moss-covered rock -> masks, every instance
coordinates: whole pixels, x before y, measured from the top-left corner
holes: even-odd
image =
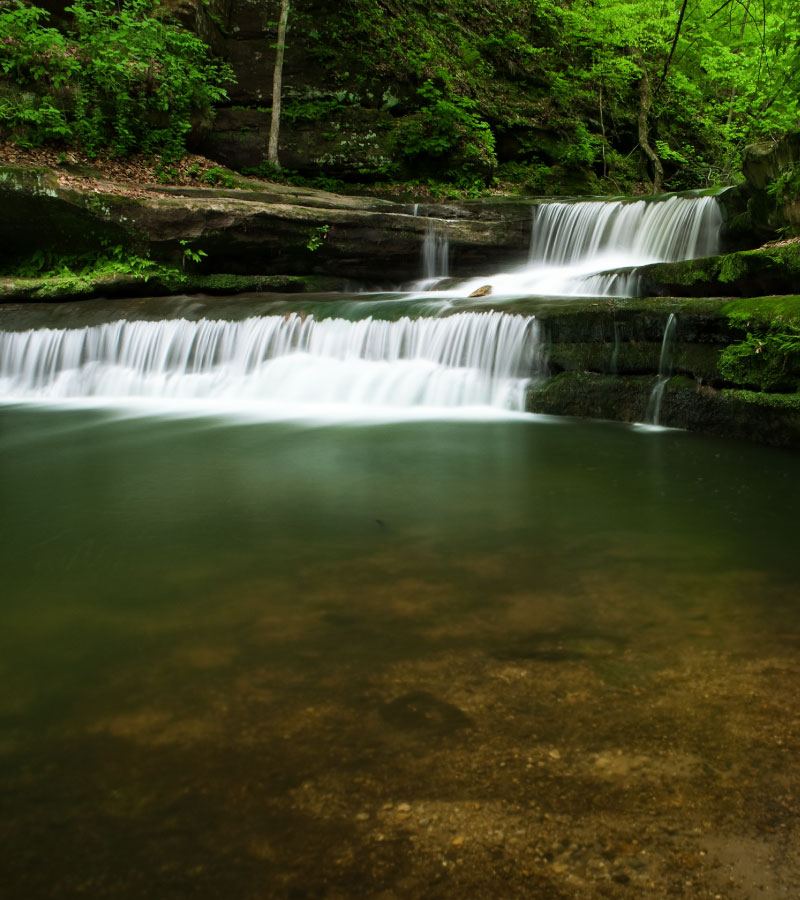
[[[286,294],[342,290],[342,282],[335,279],[313,276],[247,276],[227,274],[187,274],[177,270],[165,271],[143,278],[128,274],[58,274],[33,278],[0,278],[0,303],[57,302],[97,298],[126,298],[143,296],[166,296],[178,294],[228,295],[242,293],[277,293]]]
[[[752,234],[763,239],[774,236],[800,233],[800,131],[785,135],[782,139],[755,144],[746,148],[743,163],[745,183],[739,190],[739,194],[747,196],[746,217],[741,219],[742,223],[746,222]]]
[[[674,377],[667,383],[661,408],[660,424],[725,437],[752,440],[777,446],[800,448],[800,393],[775,395],[739,390],[716,390],[684,377]],[[644,421],[649,397],[657,380],[652,377],[623,377],[581,372],[566,372],[541,384],[533,385],[528,393],[527,408],[532,412],[604,419],[635,423]]]
[[[639,292],[643,295],[668,296],[758,296],[766,294],[800,294],[800,241],[791,241],[781,244],[701,259],[648,265],[635,270],[639,280]]]
[[[743,161],[743,173],[748,184],[755,190],[764,190],[785,171],[800,162],[800,131],[786,135],[778,141],[767,141],[751,145],[745,149]]]

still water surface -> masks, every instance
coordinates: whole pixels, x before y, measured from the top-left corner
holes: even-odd
[[[800,555],[797,551],[800,456],[674,432],[645,433],[614,425],[534,418],[333,426],[116,416],[103,411],[0,407],[0,896],[11,898],[522,897],[755,896],[790,896],[798,871],[800,796]]]

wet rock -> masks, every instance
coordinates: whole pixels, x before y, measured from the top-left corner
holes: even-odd
[[[800,161],[800,132],[786,135],[782,140],[756,143],[745,148],[742,170],[748,185],[755,190],[763,190],[784,171]]]
[[[776,395],[736,390],[716,390],[704,387],[689,378],[676,377],[667,382],[661,413],[661,421],[663,425],[727,437],[734,437],[778,446],[800,447],[800,394]],[[584,372],[570,372],[561,374],[540,385],[533,385],[529,390],[526,408],[530,411],[554,415],[569,415],[632,422],[644,422],[647,401],[654,384],[653,377],[616,377]]]
[[[492,293],[492,285],[483,285],[472,292],[467,296],[470,298],[477,298],[487,296]]]

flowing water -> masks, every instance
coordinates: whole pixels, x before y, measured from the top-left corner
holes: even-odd
[[[528,263],[513,271],[472,279],[441,293],[451,296],[465,295],[484,285],[491,285],[493,294],[512,296],[632,296],[639,292],[635,268],[644,265],[713,255],[717,251],[722,220],[719,204],[714,197],[672,196],[661,200],[553,202],[532,206],[532,228]],[[435,282],[429,281],[426,286],[436,290]],[[425,247],[432,239],[426,235]]]
[[[422,259],[423,263],[423,278],[429,281],[449,276],[449,240],[447,234],[446,223],[430,220],[423,243]]]
[[[665,326],[659,360],[659,370],[657,379],[650,396],[646,412],[646,423],[656,426],[660,426],[661,409],[666,386],[673,372],[673,361],[677,331],[677,317],[670,313]]]
[[[532,376],[543,373],[544,357],[538,323],[533,317],[487,312],[383,321],[368,316],[354,321],[289,314],[254,317],[234,322],[217,319],[153,321],[115,321],[83,328],[39,329],[0,333],[0,399],[15,401],[159,401],[185,409],[188,403],[227,410],[247,407],[278,416],[325,410],[347,415],[384,409],[416,411],[427,415],[456,408],[524,410],[525,387]]]
[[[461,309],[454,298],[168,299],[0,310],[0,896],[14,900],[244,900],[365,897],[400,898],[791,897],[800,881],[800,666],[800,560],[795,550],[800,461],[794,454],[674,432],[524,415],[525,385],[546,372],[546,339],[534,315]],[[534,223],[533,260],[516,284],[537,284],[606,263],[615,247],[628,259],[699,253],[715,236],[695,229],[716,207],[663,203],[550,205]],[[676,323],[665,328],[660,372],[668,374]]]

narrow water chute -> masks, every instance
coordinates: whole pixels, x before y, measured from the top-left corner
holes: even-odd
[[[677,336],[677,317],[671,313],[668,318],[664,330],[659,361],[659,371],[656,382],[649,397],[645,419],[646,423],[656,426],[660,426],[661,410],[666,386],[673,372],[675,347]]]

